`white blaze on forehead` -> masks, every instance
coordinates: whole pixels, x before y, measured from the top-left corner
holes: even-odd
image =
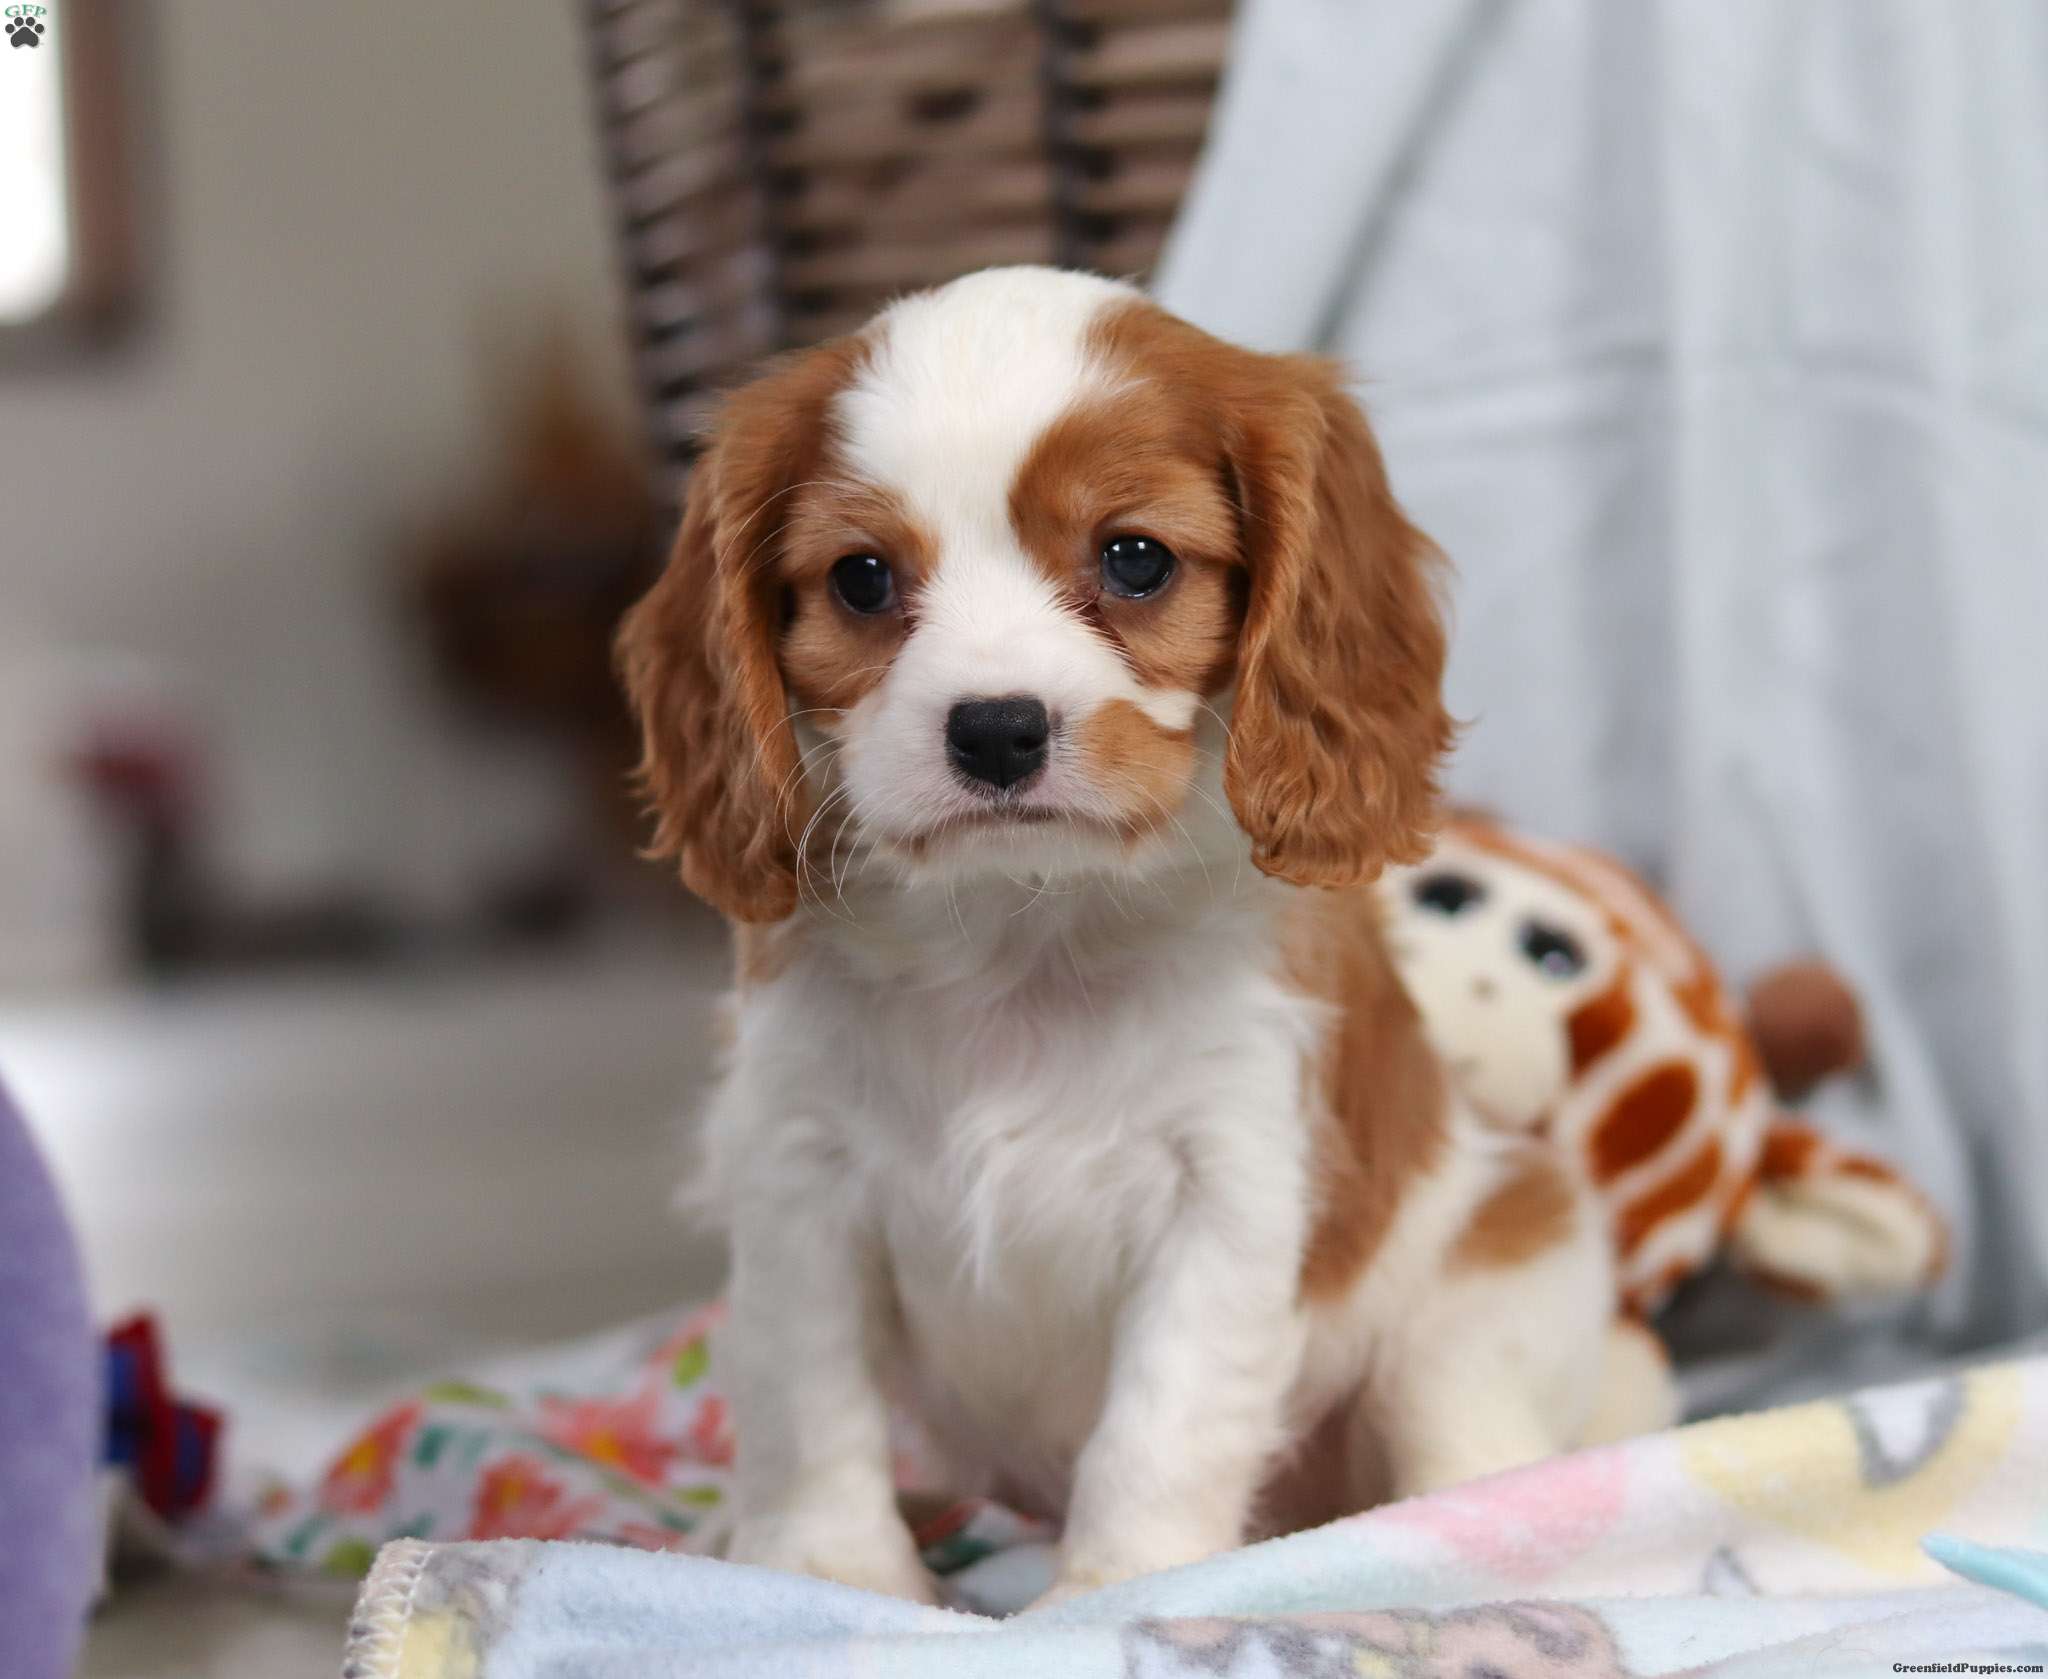
[[[945,548],[963,542],[1009,536],[1008,497],[1018,470],[1039,437],[1063,413],[1108,382],[1087,352],[1088,331],[1104,310],[1141,295],[1123,283],[1043,267],[987,270],[897,303],[880,316],[871,331],[871,352],[854,384],[836,399],[837,429],[854,470],[900,495]]]

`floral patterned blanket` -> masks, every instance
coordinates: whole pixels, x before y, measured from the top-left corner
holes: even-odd
[[[914,1434],[904,1430],[898,1465],[914,1527],[960,1614],[708,1560],[717,1543],[731,1466],[731,1424],[718,1383],[717,1309],[643,1333],[609,1373],[570,1391],[517,1392],[449,1384],[382,1415],[336,1459],[319,1485],[274,1502],[258,1528],[261,1551],[278,1566],[354,1574],[378,1557],[358,1603],[345,1671],[354,1679],[596,1679],[613,1674],[1113,1674],[1145,1679],[1434,1675],[1529,1679],[1571,1674],[1869,1674],[1966,1661],[2040,1672],[2048,1657],[2048,1358],[1996,1364],[1913,1384],[1694,1426],[1557,1460],[1006,1620],[1050,1579],[1050,1534],[1001,1508],[933,1497]]]
[[[732,1424],[715,1359],[725,1309],[716,1303],[674,1321],[646,1323],[598,1339],[595,1354],[573,1355],[537,1380],[439,1382],[381,1412],[337,1454],[317,1481],[299,1489],[276,1484],[266,1493],[252,1530],[257,1561],[281,1572],[359,1578],[383,1545],[394,1540],[587,1539],[651,1550],[706,1553],[719,1548],[733,1455]],[[949,1499],[914,1427],[905,1418],[898,1423],[896,1479],[931,1566],[949,1576],[989,1553],[1049,1539],[1045,1526],[985,1501]]]

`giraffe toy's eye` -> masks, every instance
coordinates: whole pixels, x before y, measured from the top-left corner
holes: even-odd
[[[1549,978],[1561,980],[1575,977],[1586,969],[1587,959],[1584,949],[1572,935],[1548,923],[1532,919],[1523,924],[1518,937],[1520,951],[1537,969]]]

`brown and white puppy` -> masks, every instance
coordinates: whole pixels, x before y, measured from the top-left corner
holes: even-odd
[[[1190,1560],[1238,1542],[1258,1520],[1334,1514],[1369,1499],[1368,1463],[1406,1494],[1521,1462],[1572,1443],[1590,1410],[1612,1298],[1603,1233],[1549,1153],[1471,1122],[1450,1096],[1382,950],[1368,881],[1426,849],[1446,743],[1436,555],[1392,500],[1369,428],[1329,364],[1243,352],[1168,316],[1123,284],[1017,268],[979,274],[891,306],[860,334],[788,360],[730,399],[694,481],[672,564],[623,631],[622,664],[645,730],[645,783],[684,881],[742,925],[734,1057],[708,1122],[708,1181],[734,1227],[733,1357],[740,1458],[732,1556],[922,1598],[932,1591],[893,1501],[884,1395],[910,1396],[964,1469],[1064,1519],[1062,1593]]]

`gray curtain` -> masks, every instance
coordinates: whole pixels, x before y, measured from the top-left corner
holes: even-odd
[[[1354,363],[1405,501],[1458,567],[1452,702],[1473,723],[1452,778],[1458,790],[1540,830],[1612,846],[1662,884],[1734,978],[1808,949],[1835,960],[1862,990],[1876,1046],[1872,1078],[1824,1097],[1817,1116],[1834,1130],[1901,1158],[1955,1221],[1959,1264],[1933,1303],[1852,1327],[1695,1305],[1693,1335],[1750,1356],[1705,1367],[1695,1394],[1709,1404],[1845,1381],[2020,1338],[2048,1324],[2048,7],[2031,0],[1449,0],[1253,0],[1244,10],[1210,148],[1157,282],[1162,301],[1218,333],[1271,348],[1322,348]]]

